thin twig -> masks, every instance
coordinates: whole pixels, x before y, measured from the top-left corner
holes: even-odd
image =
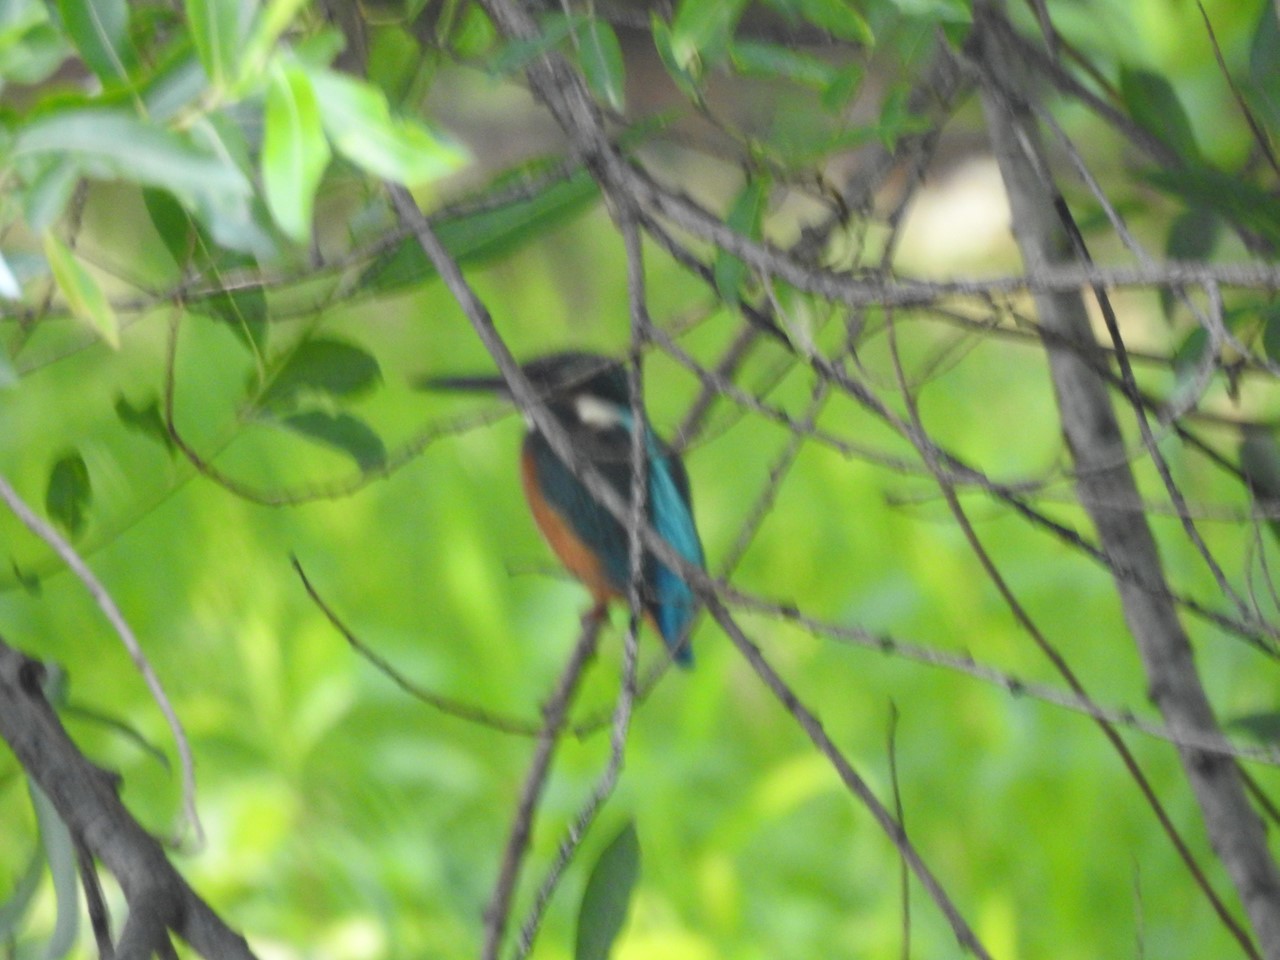
[[[182,725],[150,662],[111,594],[66,539],[51,525],[38,516],[20,497],[4,476],[0,474],[0,498],[28,529],[47,544],[66,564],[85,587],[117,634],[168,724],[179,756],[182,788],[182,804],[185,822],[192,828],[195,847],[200,847],[204,841],[204,834],[196,807],[196,789],[193,758],[189,742]]]

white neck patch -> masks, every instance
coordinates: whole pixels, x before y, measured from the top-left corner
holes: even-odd
[[[574,411],[583,425],[602,430],[625,426],[630,419],[626,412],[619,410],[615,405],[589,394],[580,394],[574,397]]]

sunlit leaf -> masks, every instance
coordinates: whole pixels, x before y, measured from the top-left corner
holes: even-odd
[[[681,61],[674,46],[674,38],[671,27],[655,13],[651,15],[651,33],[655,47],[664,66],[675,85],[690,100],[697,101],[701,95],[697,78],[702,73],[698,64],[687,64]]]
[[[171,455],[175,452],[175,444],[167,428],[157,400],[153,398],[144,405],[135,406],[122,394],[117,397],[114,408],[117,416],[125,426],[162,444]]]
[[[240,75],[237,86],[242,88],[255,82],[259,74],[266,66],[277,41],[309,0],[268,0],[250,27],[240,62]],[[325,37],[341,39],[337,31],[324,31]],[[319,62],[328,63],[330,59],[326,58]]]
[[[305,243],[309,240],[315,194],[331,155],[323,130],[318,106],[306,73],[295,66],[286,65],[274,72],[267,94],[262,162],[263,178],[268,206],[283,231],[298,243]]]
[[[71,312],[90,327],[112,350],[120,347],[120,330],[118,318],[98,283],[89,271],[80,263],[71,250],[49,230],[43,236],[43,246],[55,281],[66,299]]]
[[[575,960],[608,960],[614,943],[626,920],[632,895],[639,873],[640,849],[634,823],[629,821],[623,829],[603,851],[592,868],[578,912]]]
[[[87,519],[86,511],[92,500],[92,490],[89,472],[84,460],[76,451],[64,456],[55,463],[50,472],[45,497],[45,509],[48,516],[73,538],[82,530]]]
[[[0,253],[0,299],[19,300],[22,295],[21,286],[9,265],[1,250]]]
[[[126,0],[57,0],[58,11],[66,30],[86,64],[105,83],[125,81],[133,59],[128,40],[129,26],[129,6]]]
[[[331,414],[323,411],[307,411],[281,418],[281,423],[291,430],[332,447],[352,457],[363,472],[383,466],[386,461],[387,452],[383,441],[366,423],[348,413]]]
[[[407,185],[424,183],[455,172],[465,164],[468,156],[460,146],[440,138],[425,127],[414,121],[392,117],[384,94],[368,84],[327,70],[312,69],[309,73],[316,99],[322,104],[321,117],[324,128],[335,149],[356,165],[376,176]]]
[[[1121,93],[1133,119],[1151,133],[1163,141],[1184,159],[1196,161],[1199,157],[1199,149],[1188,117],[1173,87],[1165,77],[1150,71],[1125,66],[1121,68],[1120,83]]]
[[[798,0],[797,5],[800,15],[835,38],[861,44],[874,44],[874,34],[869,24],[859,11],[847,0]]]
[[[373,389],[381,379],[380,368],[375,358],[359,347],[334,339],[316,338],[303,343],[289,355],[283,366],[276,372],[260,401],[263,407],[290,408],[306,392],[350,399]]]
[[[242,50],[241,23],[241,3],[237,0],[185,0],[187,22],[201,62],[210,81],[215,88],[226,89],[238,74],[238,61]]]
[[[730,41],[746,4],[745,0],[721,0],[715,3],[704,0],[680,0],[670,27],[669,45],[674,61],[681,69],[697,75],[707,66],[719,62],[727,53]]]

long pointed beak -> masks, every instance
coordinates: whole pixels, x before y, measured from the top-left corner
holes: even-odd
[[[499,376],[489,375],[471,376],[429,377],[419,379],[415,384],[418,388],[426,390],[441,390],[494,393],[506,399],[511,399],[511,393],[505,381]]]

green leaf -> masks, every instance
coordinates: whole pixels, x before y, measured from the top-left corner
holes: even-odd
[[[129,8],[127,0],[58,0],[57,7],[66,31],[87,65],[103,82],[108,84],[126,81],[134,60],[129,43]]]
[[[241,14],[242,4],[237,0],[185,0],[188,25],[201,63],[212,86],[219,91],[228,89],[237,78],[242,47]]]
[[[860,44],[872,45],[875,39],[873,31],[864,17],[846,0],[800,0],[797,4],[801,17],[828,33],[834,38]]]
[[[1190,121],[1173,87],[1165,77],[1147,70],[1122,67],[1120,77],[1121,95],[1131,115],[1136,122],[1165,143],[1185,160],[1198,162],[1200,155]]]
[[[557,13],[539,19],[540,32],[533,37],[511,41],[505,44],[497,56],[487,62],[487,71],[495,76],[507,76],[521,70],[534,60],[558,47],[573,31],[576,18]]]
[[[253,192],[250,182],[228,157],[197,146],[189,138],[138,118],[134,113],[115,109],[75,108],[44,115],[20,130],[13,145],[12,157],[65,157],[75,161],[83,175],[103,179],[115,179],[168,189],[181,199],[223,194],[246,198]]]
[[[1264,351],[1268,359],[1274,363],[1280,363],[1280,304],[1271,303],[1259,308],[1258,313],[1262,321],[1262,342]]]
[[[698,76],[709,66],[720,62],[727,53],[732,36],[746,4],[746,0],[681,0],[670,27],[669,47],[674,63],[682,70]]]
[[[262,166],[266,200],[273,216],[285,234],[303,245],[309,241],[315,194],[332,154],[325,136],[316,99],[306,73],[294,65],[285,65],[273,73],[266,101]]]
[[[11,561],[11,568],[15,582],[19,584],[31,597],[39,597],[42,591],[41,582],[38,575],[27,571],[19,567],[16,561]]]
[[[1280,513],[1280,448],[1271,432],[1264,428],[1250,425],[1243,428],[1239,454],[1241,472],[1259,508],[1270,513]],[[1280,516],[1271,516],[1266,521],[1274,536],[1280,539]]]
[[[168,192],[154,188],[145,188],[142,192],[144,205],[155,230],[181,272],[185,271],[195,247],[196,235],[190,214]]]
[[[312,69],[309,74],[316,99],[323,104],[321,117],[324,128],[335,149],[352,162],[373,175],[409,186],[431,181],[456,171],[466,163],[467,155],[461,147],[440,138],[419,123],[392,117],[384,94],[368,84],[328,70]]]
[[[25,924],[30,906],[42,878],[46,861],[43,849],[34,850],[21,876],[14,885],[9,899],[0,904],[0,942],[16,943],[18,934]]]
[[[607,960],[613,945],[624,924],[639,871],[640,850],[634,823],[629,821],[623,829],[599,856],[588,879],[578,914],[574,960]]]
[[[195,307],[217,321],[226,324],[248,349],[258,357],[265,355],[268,329],[268,308],[265,293],[260,287],[249,287],[238,290],[221,292],[199,302]]]
[[[534,238],[541,236],[551,227],[579,213],[598,198],[598,186],[586,171],[578,171],[569,178],[555,182],[529,197],[477,213],[450,219],[436,225],[437,237],[460,265],[468,266],[489,261]],[[434,275],[435,271],[415,238],[410,237],[376,260],[361,277],[359,288],[377,294],[393,292]],[[494,184],[495,191],[504,191],[511,185],[505,181]]]
[[[1274,743],[1280,741],[1280,714],[1274,711],[1240,716],[1227,721],[1227,729],[1243,731],[1251,735],[1255,740],[1265,743]]]
[[[698,102],[702,98],[698,82],[700,68],[696,73],[677,59],[671,27],[655,13],[651,15],[651,34],[660,59],[672,80],[680,91],[691,101]]]
[[[119,320],[98,283],[68,248],[50,231],[46,231],[43,238],[44,251],[56,283],[66,299],[71,312],[90,327],[112,350],[120,347],[120,333]]]
[[[862,65],[856,62],[852,62],[839,69],[821,96],[821,104],[828,112],[837,112],[845,108],[861,88],[864,72]]]
[[[284,426],[302,435],[335,448],[351,456],[362,471],[366,472],[385,466],[387,455],[384,443],[365,422],[347,413],[330,414],[322,411],[306,411],[280,419]]]
[[[1250,52],[1250,71],[1249,78],[1250,100],[1263,116],[1265,126],[1273,129],[1280,126],[1280,19],[1273,5],[1264,3],[1261,7],[1261,14],[1255,30]]]
[[[45,509],[48,516],[73,538],[82,530],[87,519],[86,511],[92,500],[92,489],[88,469],[82,457],[76,451],[66,455],[56,462],[50,472],[45,499]]]
[[[1181,169],[1149,170],[1142,174],[1144,180],[1193,207],[1207,208],[1242,228],[1260,235],[1273,247],[1280,247],[1280,200],[1239,176],[1204,167],[1188,167]]]
[[[739,194],[726,219],[726,224],[736,232],[752,239],[760,239],[763,216],[769,194],[770,183],[766,177],[758,176],[750,179]],[[719,250],[714,265],[714,275],[717,291],[726,303],[736,303],[740,301],[747,270],[745,263],[733,254]]]
[[[302,343],[287,359],[282,367],[277,371],[259,400],[262,407],[285,409],[293,407],[306,392],[350,399],[371,390],[380,382],[381,374],[376,358],[360,348],[338,340],[317,338]]]
[[[166,426],[158,401],[154,398],[144,405],[135,406],[121,393],[117,398],[114,408],[118,417],[125,426],[161,443],[171,455],[175,452],[176,446]]]
[[[240,61],[240,73],[235,92],[242,92],[246,88],[256,85],[261,73],[266,69],[278,40],[309,0],[269,0],[249,28],[248,35]],[[330,32],[322,42],[326,43],[336,35]],[[308,39],[316,39],[315,33]]]
[[[835,66],[817,57],[778,44],[753,41],[735,41],[731,47],[730,59],[736,69],[743,74],[779,78],[820,89],[828,87],[838,79],[839,71]],[[861,67],[856,76],[861,77]]]
[[[39,786],[29,779],[28,787],[36,817],[42,845],[55,892],[56,916],[54,930],[43,950],[43,960],[59,960],[69,954],[75,945],[79,921],[79,880],[74,842],[69,829],[58,814],[52,802]]]
[[[578,43],[578,56],[587,84],[594,96],[614,110],[623,111],[625,103],[625,71],[622,51],[615,32],[608,23],[597,17],[590,17],[580,24],[574,33]]]

